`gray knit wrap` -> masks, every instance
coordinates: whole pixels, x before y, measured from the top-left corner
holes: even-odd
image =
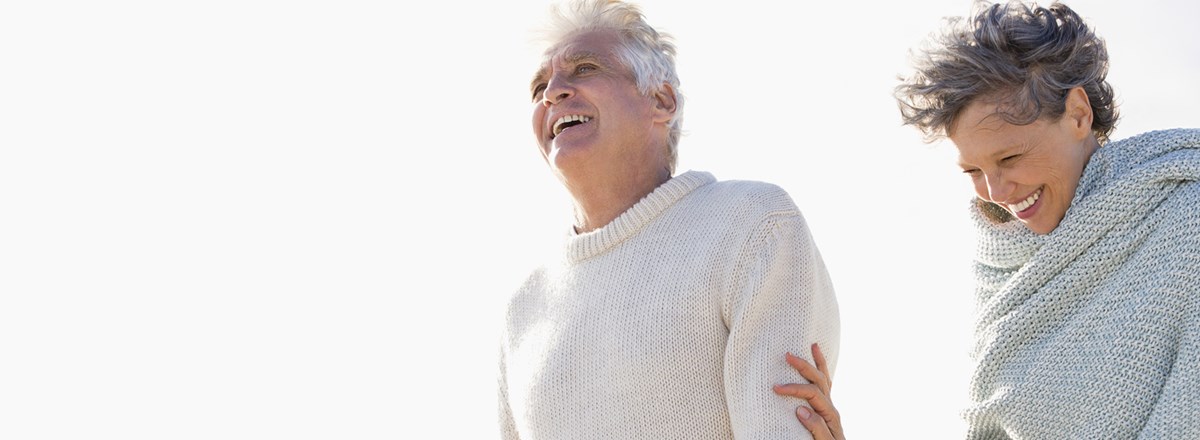
[[[1200,439],[1200,181],[1200,129],[1154,131],[1101,147],[1088,162],[1068,212],[1054,232],[1039,236],[1017,221],[995,224],[974,204],[971,210],[977,229],[977,251],[975,265],[977,304],[969,407],[963,412],[972,439],[1020,438],[1025,439]]]

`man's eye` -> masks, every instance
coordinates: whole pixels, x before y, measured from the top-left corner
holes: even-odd
[[[961,172],[968,175],[973,176],[977,175],[980,171],[981,170],[975,169],[965,169]]]
[[[1016,160],[1020,157],[1020,154],[1018,154],[1014,155],[1008,156],[1002,159],[1002,162],[1006,163],[1010,163]]]
[[[532,96],[532,101],[536,102],[541,99],[542,95],[546,88],[545,84],[539,85],[533,89]]]
[[[589,64],[581,64],[576,67],[576,73],[584,73],[596,70],[596,66]]]

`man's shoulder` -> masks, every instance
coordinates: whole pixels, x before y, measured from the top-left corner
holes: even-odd
[[[799,210],[791,197],[785,189],[772,183],[753,180],[720,180],[704,186],[695,191],[693,202],[711,209],[750,211],[764,215],[776,212],[798,212]]]

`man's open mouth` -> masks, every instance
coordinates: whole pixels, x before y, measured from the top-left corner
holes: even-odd
[[[565,130],[571,127],[585,123],[591,120],[592,118],[588,116],[578,115],[566,115],[559,118],[553,125],[551,139],[557,136]]]

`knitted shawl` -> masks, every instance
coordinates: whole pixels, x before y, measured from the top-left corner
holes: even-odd
[[[1088,162],[1068,211],[1058,227],[1047,235],[1036,235],[1018,221],[995,223],[978,205],[971,208],[978,239],[975,265],[977,304],[969,406],[963,412],[972,439],[1024,438],[1029,439],[1120,439],[1143,438],[1200,439],[1200,149],[1200,130],[1177,129],[1147,133],[1101,147]]]

